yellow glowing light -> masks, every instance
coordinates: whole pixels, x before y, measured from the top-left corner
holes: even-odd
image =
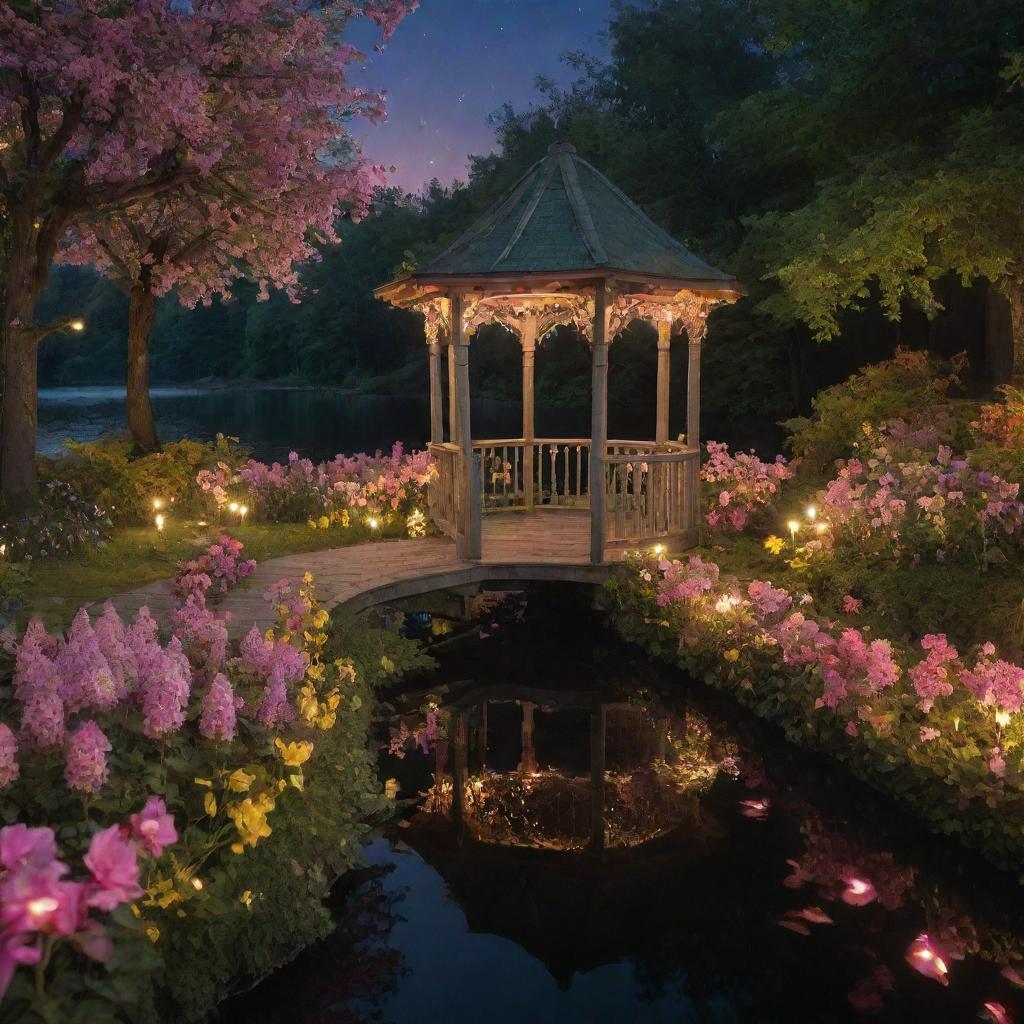
[[[732,607],[732,603],[728,596],[722,596],[716,603],[714,607],[717,612],[722,613],[728,612]]]
[[[57,900],[52,897],[40,897],[28,901],[26,908],[31,919],[37,919],[54,912],[58,909],[59,905]]]
[[[237,512],[239,508],[239,504],[236,502],[231,502],[229,506],[229,510],[233,513]]]
[[[372,531],[378,529],[380,524],[378,519],[375,517],[371,517],[367,520],[367,524]]]
[[[203,889],[203,884],[202,880],[197,877],[191,878],[191,883],[196,890],[198,891]]]
[[[72,330],[78,332],[84,331],[85,327],[84,321],[80,319],[72,320],[69,325]]]
[[[157,530],[161,532],[164,528],[165,522],[165,517],[161,514],[157,514],[154,521]]]
[[[659,556],[665,553],[665,545],[661,544],[656,544],[652,549],[653,553]]]
[[[828,524],[824,522],[819,522],[815,524],[815,532],[821,535],[827,533],[828,529]]]
[[[154,510],[160,510],[163,506],[163,500],[159,498],[155,498],[153,501],[153,506]]]
[[[800,527],[799,521],[793,519],[787,522],[787,527],[789,531],[794,538]]]
[[[2,557],[6,555],[6,544],[0,544],[0,557]]]
[[[995,715],[996,723],[1001,727],[1005,727],[1009,725],[1010,721],[1010,714],[1004,711],[997,711]]]
[[[206,520],[199,520],[196,525],[200,527],[205,527],[208,525]]]
[[[806,515],[808,519],[813,521],[816,518],[817,512],[816,506],[811,505],[806,508]]]

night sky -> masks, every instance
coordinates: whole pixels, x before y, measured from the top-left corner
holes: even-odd
[[[389,181],[416,192],[435,175],[446,184],[456,177],[466,180],[466,154],[489,152],[495,138],[485,119],[506,101],[523,110],[536,95],[533,82],[540,73],[565,84],[574,76],[558,59],[566,51],[581,49],[604,56],[608,48],[603,36],[611,10],[611,0],[422,0],[421,7],[401,24],[382,55],[373,51],[374,31],[361,24],[350,38],[369,58],[362,71],[353,68],[352,83],[388,91],[388,121],[380,126],[359,125],[365,155],[374,162],[397,167]]]

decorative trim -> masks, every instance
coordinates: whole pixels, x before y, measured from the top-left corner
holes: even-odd
[[[424,333],[428,344],[439,342],[442,337],[449,338],[451,334],[451,324],[450,301],[447,297],[439,296],[431,299],[413,303],[410,308],[424,316]]]

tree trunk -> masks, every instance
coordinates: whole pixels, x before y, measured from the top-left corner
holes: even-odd
[[[2,406],[3,430],[0,442],[0,475],[3,497],[16,505],[28,503],[34,496],[36,488],[37,370],[38,340],[30,333],[8,325],[3,342],[3,366],[4,380]]]
[[[994,284],[990,283],[987,290],[985,314],[985,351],[989,382],[992,387],[1010,383],[1014,369],[1014,354],[1009,303],[1006,297]]]
[[[1008,279],[1004,284],[1005,295],[1008,301],[1013,363],[1011,383],[1015,388],[1024,389],[1024,283],[1014,279]]]
[[[128,427],[137,450],[147,452],[158,450],[159,446],[149,392],[149,344],[156,313],[156,300],[151,290],[142,282],[133,282],[130,290],[126,399]]]

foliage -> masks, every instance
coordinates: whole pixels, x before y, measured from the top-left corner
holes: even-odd
[[[791,434],[788,447],[815,470],[825,469],[836,459],[849,456],[861,435],[862,425],[901,420],[914,424],[931,420],[957,382],[962,363],[956,361],[949,367],[923,353],[900,349],[890,360],[867,366],[851,375],[849,379],[819,392],[812,401],[811,417],[791,419],[785,425]],[[948,418],[948,408],[939,414]]]
[[[208,510],[208,503],[196,480],[197,474],[215,459],[237,465],[243,456],[232,440],[220,435],[214,443],[202,443],[185,439],[164,445],[160,451],[135,456],[130,440],[104,440],[86,443],[68,442],[68,454],[55,458],[40,458],[40,468],[43,479],[67,481],[91,501],[107,511],[112,521],[120,525],[147,525],[152,522],[155,500],[165,509],[172,507],[178,514],[194,514]]]
[[[71,556],[88,547],[103,543],[109,535],[111,521],[106,511],[64,480],[49,480],[44,485],[37,501],[27,508],[9,509],[0,526],[0,557],[16,562],[31,562],[38,559]]]
[[[399,636],[368,637],[366,627],[347,620],[332,636],[329,615],[318,607],[309,576],[302,582],[283,581],[272,589],[279,625],[264,636],[254,628],[236,649],[229,646],[223,622],[206,607],[207,585],[199,581],[173,616],[171,639],[165,645],[146,609],[127,627],[109,604],[94,626],[81,610],[66,637],[53,637],[34,622],[16,647],[12,691],[0,704],[4,742],[0,745],[1,811],[5,820],[59,827],[63,858],[71,864],[130,819],[136,846],[115,846],[121,868],[120,900],[94,904],[107,912],[118,902],[132,902],[133,912],[87,926],[97,943],[84,949],[108,961],[107,970],[92,968],[65,942],[34,983],[17,967],[8,1001],[16,1019],[74,1019],[74,1003],[86,986],[108,1013],[149,1020],[154,997],[165,1015],[193,1019],[205,1013],[233,984],[256,979],[301,944],[324,933],[328,920],[319,903],[335,876],[353,863],[364,822],[384,808],[366,741],[373,685],[401,668],[423,662]],[[10,956],[37,932],[79,933],[85,918],[19,918],[16,931],[5,933]],[[147,946],[159,955],[155,977],[144,979],[120,970],[125,956],[143,963]],[[16,884],[36,892],[44,878],[33,875]],[[154,860],[142,878],[136,862],[143,852]],[[7,858],[3,885],[15,884]],[[100,885],[94,857],[84,863]]]

